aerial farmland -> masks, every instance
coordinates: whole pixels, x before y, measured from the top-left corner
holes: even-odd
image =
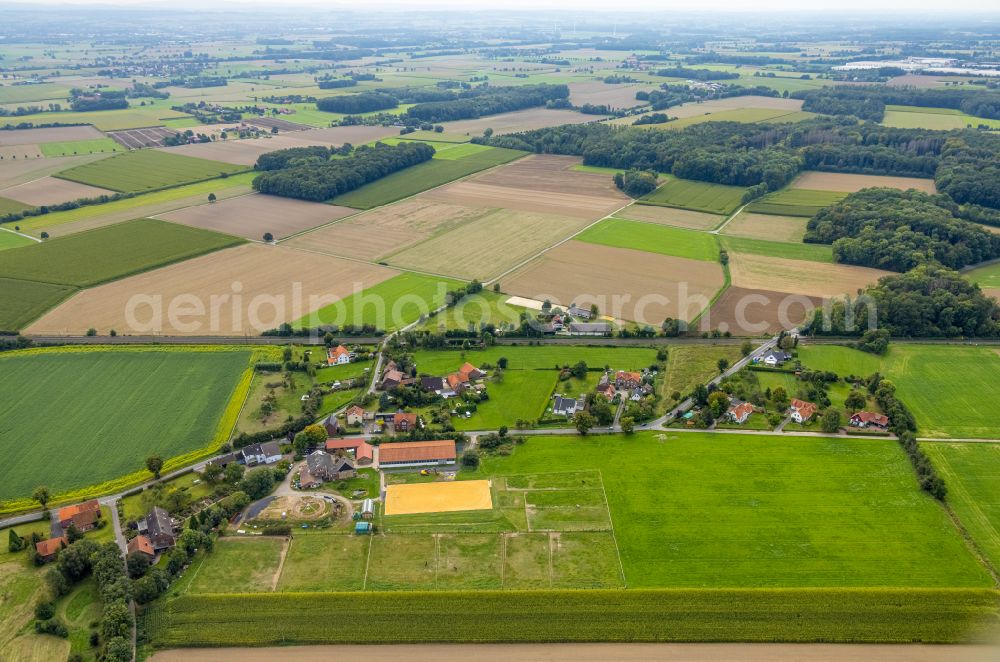
[[[628,4],[603,10],[532,7],[226,9],[11,6],[0,31],[0,488],[0,659],[105,662],[400,656],[419,659],[673,659],[876,660],[994,659],[1000,635],[1000,430],[991,404],[1000,397],[1000,123],[995,16],[953,8],[945,17],[887,0],[848,19],[834,13],[732,13],[707,5],[699,15]]]

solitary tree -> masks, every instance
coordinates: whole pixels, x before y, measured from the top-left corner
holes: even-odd
[[[632,434],[634,430],[634,417],[627,416],[622,418],[620,423],[621,427],[621,431],[625,434]]]
[[[49,489],[45,486],[39,486],[32,492],[32,499],[39,503],[42,508],[45,509],[51,497]]]
[[[272,233],[268,232],[265,232],[263,236],[263,240],[266,242],[272,242],[274,238]]]
[[[783,387],[779,386],[772,391],[772,397],[771,395],[772,402],[775,408],[780,411],[787,409],[790,403],[786,390]]]
[[[856,411],[865,407],[867,400],[863,392],[856,390],[852,390],[851,392],[845,400],[845,407],[850,410]]]
[[[148,470],[153,474],[156,479],[160,479],[160,473],[164,463],[163,459],[158,454],[154,454],[147,457],[145,463]]]
[[[9,552],[18,552],[25,548],[25,541],[17,534],[12,527],[9,531],[9,541],[8,546]]]
[[[753,347],[752,343],[748,340],[745,340],[741,345],[741,355],[745,357],[749,355],[752,351]]]
[[[841,420],[841,415],[839,411],[834,409],[828,409],[821,418],[821,428],[823,432],[830,433],[836,432],[839,429]]]
[[[718,368],[720,373],[725,372],[729,366],[729,360],[725,358],[720,358],[717,363]]]
[[[586,435],[594,426],[596,422],[593,416],[587,412],[580,412],[575,415],[574,420],[575,426],[578,432],[582,435]]]
[[[213,192],[208,195],[208,200],[210,203],[214,203],[217,199],[217,195]]]

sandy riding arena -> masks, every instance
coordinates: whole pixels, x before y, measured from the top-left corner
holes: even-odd
[[[385,515],[398,515],[422,513],[463,511],[470,510],[485,510],[493,508],[489,480],[444,482],[390,485],[387,489]]]

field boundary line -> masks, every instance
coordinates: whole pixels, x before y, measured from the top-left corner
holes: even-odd
[[[752,201],[743,204],[731,214],[718,226],[714,229],[706,232],[709,234],[719,235],[745,208],[751,204]]]
[[[4,227],[0,227],[0,230],[14,235],[23,237],[31,240],[37,243],[42,243],[42,240],[27,234]]]
[[[506,564],[507,550],[507,538],[508,536],[506,532],[500,532],[501,546],[501,557],[500,561],[501,579],[501,584],[500,588],[503,589],[505,585]]]
[[[365,572],[363,580],[363,585],[361,590],[363,591],[367,590],[367,581],[369,573],[371,555],[374,538],[374,536],[370,534],[369,539],[369,545],[366,560]]]
[[[271,585],[271,592],[275,592],[283,571],[284,564],[292,544],[292,537],[288,536],[283,545],[281,555],[278,566],[273,575]]]
[[[602,471],[598,470],[601,480],[602,491],[604,492],[605,504],[611,526],[612,539],[615,546],[622,583],[623,588],[628,588],[627,581],[621,557],[620,548],[617,542],[617,538],[612,513],[611,515],[610,506],[604,484]]]

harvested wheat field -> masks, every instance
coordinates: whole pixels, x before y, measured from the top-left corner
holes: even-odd
[[[311,129],[304,131],[297,132],[291,137],[305,144],[324,144],[341,145],[347,143],[357,146],[381,138],[398,135],[399,129],[395,127],[371,126],[359,125],[355,126],[343,126]]]
[[[0,197],[12,199],[22,203],[36,206],[57,204],[83,198],[92,198],[104,195],[115,195],[114,191],[65,180],[50,176],[46,176],[23,184],[0,190]]]
[[[857,289],[864,288],[891,272],[857,266],[840,264],[830,264],[757,255],[731,252],[729,264],[733,285],[737,287],[775,291],[819,297],[830,297],[856,293]]]
[[[74,166],[83,164],[110,157],[111,153],[105,153],[46,159],[20,159],[0,162],[0,188],[7,188],[53,174]]]
[[[11,146],[0,145],[0,163],[4,163],[24,159],[38,159],[44,157],[38,145],[34,144],[24,144]]]
[[[716,263],[568,240],[501,281],[504,292],[539,300],[548,299],[563,306],[573,303],[584,306],[596,303],[602,314],[616,318],[658,325],[667,317],[691,320],[703,310],[724,282],[722,267]]]
[[[803,100],[774,97],[750,96],[741,96],[700,102],[691,102],[672,107],[664,111],[668,116],[680,119],[724,111],[748,108],[778,110],[785,110],[792,112],[801,110]],[[609,123],[630,125],[635,121],[635,117],[626,117]]]
[[[340,299],[390,278],[399,272],[390,269],[277,246],[246,244],[83,291],[36,321],[26,333],[83,335],[88,328],[113,329],[125,334],[204,335],[257,335],[282,323],[294,321]]]
[[[391,485],[386,488],[385,516],[435,512],[449,512],[475,510],[487,510],[493,507],[489,480],[476,480],[474,481],[438,482],[415,484],[401,484]]]
[[[481,135],[486,128],[493,128],[494,134],[499,135],[569,124],[578,124],[602,120],[603,116],[587,115],[574,111],[537,108],[492,115],[487,117],[443,123],[446,132],[465,134],[475,136]]]
[[[609,84],[601,82],[569,83],[571,103],[577,106],[581,106],[585,104],[604,105],[617,109],[627,109],[646,104],[649,102],[636,100],[636,92],[657,90],[656,86],[629,84]]]
[[[508,209],[493,209],[479,219],[466,223],[447,233],[438,235],[386,258],[390,265],[459,278],[486,280],[497,276],[525,261],[543,250],[583,229],[590,221],[586,218]]]
[[[727,224],[723,231],[725,235],[783,242],[801,242],[806,229],[807,218],[751,213],[743,211]]]
[[[556,193],[489,185],[471,181],[461,181],[427,193],[426,198],[450,204],[498,208],[502,207],[513,211],[559,215],[594,221],[598,220],[620,208],[624,202],[603,197]]]
[[[894,188],[904,190],[912,188],[931,194],[937,193],[934,180],[921,178],[869,175],[808,171],[803,173],[790,184],[790,188],[798,188],[802,189],[845,192],[849,193],[859,191],[865,188],[878,187]]]
[[[496,211],[495,209],[445,204],[436,202],[424,196],[414,198],[359,214],[351,218],[289,240],[286,245],[346,257],[375,261],[435,235],[443,234],[468,222],[477,220]]]
[[[651,205],[632,204],[615,214],[615,218],[653,223],[691,229],[704,230],[711,230],[718,226],[725,220],[723,216],[677,208]]]
[[[354,209],[255,193],[218,202],[190,207],[162,214],[158,218],[169,221],[260,241],[265,233],[271,233],[275,238],[280,239],[356,213]]]
[[[470,181],[487,185],[574,195],[604,197],[617,202],[619,207],[630,199],[615,187],[612,178],[606,175],[579,171],[572,168],[581,164],[581,160],[575,157],[548,155],[531,155],[513,162],[472,177]]]
[[[0,132],[0,146],[35,144],[54,142],[64,142],[99,139],[106,136],[91,125],[78,126],[41,128],[4,131]]]
[[[788,330],[797,326],[804,322],[810,311],[822,304],[821,298],[766,290],[755,290],[738,287],[729,287],[699,321],[699,330],[707,330],[718,329],[723,332],[728,331],[739,336],[750,336],[762,334],[773,334],[783,329]]]
[[[161,147],[157,150],[181,155],[212,160],[237,165],[253,166],[261,154],[291,147],[300,147],[306,144],[289,136],[279,135],[272,137],[254,139],[232,140],[223,141],[219,140],[208,143],[195,143],[172,147]],[[318,142],[314,144],[325,144]]]

